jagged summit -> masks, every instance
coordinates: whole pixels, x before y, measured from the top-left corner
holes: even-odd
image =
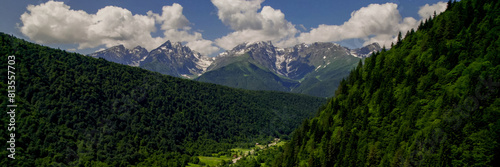
[[[114,46],[110,48],[111,50],[120,51],[127,49],[123,46],[125,45],[119,44],[121,45]]]
[[[371,44],[361,48],[352,50],[335,43],[327,42],[317,42],[310,44],[298,44],[292,47],[286,48],[275,47],[271,41],[249,42],[243,43],[230,50],[224,52],[213,58],[202,55],[179,42],[173,42],[169,40],[149,52],[142,47],[138,46],[131,50],[127,49],[122,45],[118,45],[105,50],[89,55],[95,57],[102,57],[108,60],[123,64],[141,67],[150,70],[173,76],[189,78],[195,78],[209,71],[224,67],[232,63],[243,60],[248,61],[270,71],[278,76],[294,80],[301,80],[307,75],[312,72],[317,72],[328,67],[332,63],[338,62],[341,59],[347,59],[347,57],[355,57],[362,58],[370,56],[372,52],[380,50],[380,45],[376,43]]]
[[[219,54],[217,57],[232,56],[237,56],[242,55],[252,50],[258,49],[261,48],[275,48],[271,41],[261,41],[257,42],[246,42],[238,45],[233,48],[233,49],[225,51]]]
[[[262,41],[263,42],[245,43],[238,45],[231,50],[225,51],[217,56],[215,63],[222,62],[228,62],[225,57],[233,57],[248,54],[251,58],[278,74],[296,79],[304,77],[305,73],[302,72],[305,68],[309,70],[324,67],[333,61],[337,55],[347,55],[362,58],[370,56],[375,51],[379,51],[381,46],[377,43],[374,43],[361,48],[351,50],[338,44],[329,42],[317,42],[310,44],[302,43],[289,48],[279,48],[274,46],[270,41],[266,42]],[[213,67],[218,66],[216,63]]]
[[[191,54],[191,53],[195,54],[199,54],[198,52],[194,51],[192,51],[189,47],[185,46],[184,46],[179,42],[172,42],[169,40],[168,40],[157,48],[152,50],[151,53],[167,52],[171,53],[169,52],[177,53],[174,55],[179,56],[186,56]]]
[[[256,89],[254,85],[275,85],[273,86],[267,86],[267,91],[271,87],[278,91],[285,90],[298,93],[302,93],[317,96],[328,97],[332,96],[336,86],[328,83],[338,83],[343,77],[347,76],[350,70],[358,64],[359,58],[369,56],[372,52],[380,50],[377,44],[373,44],[354,50],[347,48],[335,43],[327,42],[317,42],[310,44],[300,44],[287,48],[279,48],[273,45],[272,42],[255,42],[253,43],[245,43],[238,45],[231,50],[226,51],[217,56],[208,69],[209,73],[208,76],[203,75],[197,80],[201,81],[248,89]],[[317,91],[321,89],[326,90],[328,86],[327,91]],[[288,79],[283,81],[281,78]],[[269,75],[270,72],[274,77]]]
[[[148,58],[141,62],[140,66],[146,69],[159,72],[164,74],[181,77],[189,78],[196,77],[204,73],[213,60],[213,58],[206,57],[195,51],[192,51],[188,46],[183,46],[180,42],[176,42],[166,41],[166,42],[150,52]]]
[[[138,66],[140,61],[144,60],[147,56],[148,55],[148,51],[144,48],[140,46],[137,46],[131,50],[124,47],[124,45],[117,45],[105,50],[99,51],[95,53],[88,55],[94,57],[99,58],[103,58],[109,61],[132,66]]]
[[[167,40],[167,41],[163,43],[163,44],[158,47],[159,48],[165,47],[166,48],[171,48],[186,47],[184,46],[183,46],[181,42],[172,42],[169,40]]]
[[[213,58],[204,56],[197,52],[192,50],[188,47],[183,45],[179,42],[172,42],[169,40],[149,52],[141,46],[138,46],[130,50],[121,45],[114,46],[105,50],[88,55],[94,57],[101,57],[110,61],[133,66],[139,66],[146,69],[159,72],[165,74],[180,77],[184,77],[189,78],[198,76],[205,72],[212,62]]]
[[[361,58],[365,58],[370,56],[374,51],[378,51],[382,49],[378,43],[373,43],[368,45],[367,45],[361,48],[356,49],[352,50],[351,49],[351,54],[356,57]]]

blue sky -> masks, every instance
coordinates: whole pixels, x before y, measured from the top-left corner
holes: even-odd
[[[359,47],[373,42],[377,42],[383,45],[390,45],[398,31],[405,32],[410,29],[416,27],[422,18],[426,18],[434,12],[441,13],[446,7],[446,3],[435,0],[373,0],[355,1],[309,0],[159,0],[136,1],[126,0],[95,0],[31,1],[5,0],[0,8],[0,31],[34,42],[49,46],[86,54],[115,45],[122,44],[130,48],[140,45],[149,50],[153,49],[167,40],[182,42],[200,53],[211,56],[244,42],[271,41],[278,47],[288,47],[301,43],[324,42],[335,42],[351,48]]]

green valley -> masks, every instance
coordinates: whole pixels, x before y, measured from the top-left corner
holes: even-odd
[[[7,57],[13,54],[16,58],[15,68],[16,78],[16,95],[15,100],[17,105],[15,118],[16,124],[16,161],[1,160],[0,166],[185,166],[199,156],[210,156],[214,153],[223,152],[239,146],[245,146],[265,141],[269,138],[286,137],[304,119],[313,116],[325,99],[303,95],[275,92],[241,90],[237,89],[162,75],[158,73],[94,58],[34,44],[3,33],[0,36],[0,62],[6,67]],[[8,96],[1,96],[3,110],[7,112]],[[0,70],[2,80],[7,80],[7,67]],[[1,90],[2,94],[7,94],[7,83],[2,82]],[[7,125],[10,118],[2,117],[1,124]],[[1,149],[0,155],[7,158],[8,150]],[[7,128],[0,128],[1,134],[8,134]],[[7,135],[1,135],[0,140],[7,141]]]
[[[287,167],[391,166],[499,166],[500,162],[500,0],[466,0],[428,3],[419,1],[397,2],[346,1],[350,6],[339,6],[337,1],[317,1],[298,4],[255,0],[212,0],[200,2],[171,1],[167,2],[142,2],[146,7],[127,2],[116,1],[93,5],[53,1],[4,3],[17,13],[15,17],[2,16],[9,25],[0,27],[0,107],[4,113],[0,120],[0,140],[5,144],[0,151],[0,166],[38,166],[119,167],[152,166],[183,167]],[[3,31],[15,21],[19,22],[14,30]],[[159,14],[153,7],[164,5]],[[306,5],[313,5],[314,9],[306,9]],[[340,12],[345,16],[326,12]]]

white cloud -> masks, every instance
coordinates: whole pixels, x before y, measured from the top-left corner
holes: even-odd
[[[205,40],[201,39],[202,40],[197,40],[188,42],[186,45],[191,48],[191,49],[199,52],[203,54],[210,55],[208,54],[214,53],[220,50],[220,48],[213,45],[213,42],[209,40]]]
[[[447,8],[447,3],[443,2],[438,2],[438,3],[431,5],[427,4],[419,8],[421,9],[418,12],[419,16],[420,14],[421,19],[426,19],[435,14],[434,13],[435,11],[437,15],[438,14],[445,11]]]
[[[153,18],[143,15],[134,15],[128,10],[123,8],[112,6],[107,6],[98,10],[96,14],[87,14],[91,19],[92,23],[81,27],[86,28],[81,31],[74,31],[71,33],[80,34],[86,34],[88,38],[85,42],[79,42],[79,49],[90,48],[94,48],[100,45],[104,44],[108,47],[114,46],[122,43],[125,47],[130,48],[140,45],[148,49],[151,49],[160,44],[164,40],[160,38],[153,38],[150,33],[156,31],[155,22]],[[68,10],[66,14],[60,16],[70,19],[72,18],[72,14],[74,10]],[[56,23],[55,24],[63,25],[68,23]],[[27,22],[23,21],[26,27]],[[38,7],[42,8],[43,4]],[[46,3],[52,2],[50,1]]]
[[[174,42],[187,42],[186,46],[188,46],[193,50],[197,51],[205,55],[211,54],[220,50],[218,47],[216,47],[212,41],[203,39],[202,34],[198,32],[189,33],[189,30],[191,30],[190,24],[186,17],[182,14],[183,8],[180,4],[175,3],[171,6],[164,6],[162,10],[162,15],[156,14],[149,11],[147,15],[152,16],[161,24],[161,29],[164,30],[164,37]]]
[[[398,9],[398,5],[393,3],[379,4],[371,4],[351,13],[351,18],[341,25],[329,25],[323,24],[307,32],[301,32],[294,27],[296,26],[287,21],[284,14],[280,11],[268,6],[261,7],[260,4],[265,0],[211,0],[218,10],[218,16],[220,20],[235,31],[225,36],[215,40],[216,44],[225,49],[231,49],[242,42],[273,41],[278,47],[289,47],[299,43],[328,42],[336,42],[348,39],[360,39],[364,40],[364,45],[376,42],[389,47],[391,43],[397,41],[396,36],[400,31],[404,35],[408,30],[417,28],[419,21],[411,17],[402,18]],[[437,9],[437,14],[445,10],[441,8],[444,1],[437,4],[424,6],[420,9],[419,14],[429,11]]]
[[[289,47],[299,43],[328,42],[336,42],[348,39],[361,39],[364,41],[363,45],[367,45],[376,42],[387,47],[397,40],[397,35],[400,31],[403,36],[411,29],[416,29],[421,19],[426,19],[435,12],[438,14],[446,10],[447,3],[441,2],[431,5],[427,4],[421,7],[418,14],[422,17],[418,20],[412,17],[402,17],[398,9],[398,5],[394,3],[376,4],[371,4],[351,13],[351,18],[341,25],[329,25],[323,24],[307,32],[301,32],[296,29],[294,25],[286,20],[284,14],[280,11],[268,6],[261,7],[260,4],[265,0],[211,0],[218,10],[218,18],[225,24],[232,28],[234,32],[215,40],[217,45],[225,49],[231,49],[235,46],[244,42],[269,41],[273,41],[278,47]],[[299,27],[304,28],[300,24]]]
[[[97,50],[95,51],[97,52],[103,51],[107,48],[101,48]]]
[[[132,48],[138,45],[142,46],[149,50],[153,49],[157,47],[167,40],[185,42],[189,43],[202,54],[210,54],[218,50],[211,42],[203,39],[201,34],[197,32],[190,32],[189,22],[186,17],[182,14],[182,6],[175,3],[171,6],[164,6],[161,15],[149,11],[146,15],[132,14],[132,12],[123,8],[112,6],[107,6],[98,10],[94,15],[81,10],[74,10],[62,2],[49,1],[38,5],[29,5],[27,8],[28,11],[21,15],[22,26],[20,27],[20,31],[31,39],[39,43],[54,44],[78,44],[78,49],[95,48],[101,45],[110,47],[121,44],[128,48]],[[164,32],[164,37],[152,37],[150,34],[156,31],[156,25],[161,25],[161,28]]]
[[[176,3],[169,6],[163,6],[161,14],[150,11],[145,15],[135,14],[124,8],[109,6],[99,9],[97,13],[91,14],[81,10],[74,10],[62,2],[49,1],[38,5],[29,5],[26,12],[20,16],[22,23],[19,28],[22,33],[31,39],[39,43],[50,44],[78,44],[78,49],[96,48],[102,45],[109,47],[121,44],[128,48],[132,48],[138,45],[150,50],[155,48],[167,40],[185,42],[187,46],[203,54],[207,55],[217,52],[219,48],[230,49],[239,44],[246,42],[271,41],[278,47],[289,47],[299,43],[328,42],[336,42],[348,39],[362,39],[365,45],[370,43],[377,42],[387,47],[396,40],[396,36],[400,30],[403,34],[412,28],[417,28],[419,21],[433,15],[435,10],[438,15],[446,9],[446,2],[440,2],[435,4],[422,6],[418,12],[421,18],[417,20],[411,17],[402,18],[398,10],[398,5],[393,3],[379,4],[372,4],[351,13],[351,18],[341,25],[329,25],[323,24],[306,32],[300,32],[295,25],[285,19],[285,14],[280,10],[268,6],[260,7],[264,0],[210,0],[218,10],[217,15],[222,22],[234,31],[213,41],[203,39],[202,33],[192,31],[191,24],[183,14],[183,7]],[[157,31],[157,25],[163,33],[163,37],[152,37],[152,33]],[[303,25],[298,25],[303,31],[307,31]]]
[[[218,8],[218,16],[220,20],[234,30],[234,31],[223,37],[216,39],[215,41],[217,45],[225,49],[231,49],[237,45],[246,42],[269,41],[275,42],[277,46],[283,45],[294,38],[298,31],[293,24],[287,21],[284,14],[278,9],[274,9],[269,6],[260,7],[263,0],[212,0],[212,3]]]
[[[297,37],[299,43],[326,42],[332,42],[341,41],[347,39],[359,38],[365,41],[363,45],[366,45],[375,42],[390,48],[391,43],[396,42],[398,33],[402,32],[403,37],[411,28],[416,29],[420,20],[410,17],[402,18],[398,10],[398,5],[393,3],[387,3],[385,4],[371,4],[351,13],[351,17],[348,21],[341,25],[320,25],[316,28],[312,29],[310,32],[302,33]],[[428,18],[430,15],[434,14],[434,10],[438,14],[446,10],[447,3],[443,2],[439,2],[436,4],[422,6],[418,12],[422,19]]]
[[[261,8],[260,4],[265,0],[212,0],[211,2],[217,7],[218,11],[218,16],[221,21],[225,24],[229,25],[233,30],[240,30],[251,29],[255,30],[262,29],[262,20],[257,11]]]
[[[30,5],[26,8],[31,13],[25,13],[21,15],[21,19],[24,25],[20,29],[22,33],[40,43],[68,43],[88,41],[87,33],[83,35],[71,32],[81,32],[86,31],[85,28],[92,24],[90,15],[82,11],[69,10],[69,6],[65,5],[61,2],[56,2],[50,1],[45,4],[37,6]]]
[[[394,41],[395,37],[399,31],[406,32],[417,25],[417,21],[410,17],[402,19],[401,15],[397,9],[398,5],[393,3],[388,3],[384,4],[371,4],[351,13],[351,18],[342,25],[320,25],[309,32],[300,34],[298,37],[298,41],[306,43],[340,41],[347,39],[360,38],[365,40],[364,45],[375,42],[388,46]]]
[[[180,4],[175,3],[171,6],[163,6],[162,11],[162,15],[157,14],[152,12],[153,11],[148,11],[148,15],[154,17],[158,22],[163,23],[161,27],[162,30],[179,29],[183,28],[188,27],[190,23],[189,22],[187,18],[182,14],[183,8]]]

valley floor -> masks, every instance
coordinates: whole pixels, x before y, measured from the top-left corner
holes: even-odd
[[[199,160],[200,160],[198,164],[189,163],[187,167],[195,167],[212,166],[210,167],[218,166],[229,163],[231,164],[235,164],[241,159],[246,157],[247,158],[255,158],[256,156],[256,152],[257,154],[260,152],[268,149],[277,147],[282,146],[287,142],[285,141],[280,141],[280,139],[276,138],[275,140],[270,143],[266,145],[261,145],[263,144],[256,143],[255,147],[251,148],[235,148],[231,149],[231,155],[233,156],[223,156],[225,155],[217,156],[198,156]],[[228,161],[233,161],[231,162]]]

